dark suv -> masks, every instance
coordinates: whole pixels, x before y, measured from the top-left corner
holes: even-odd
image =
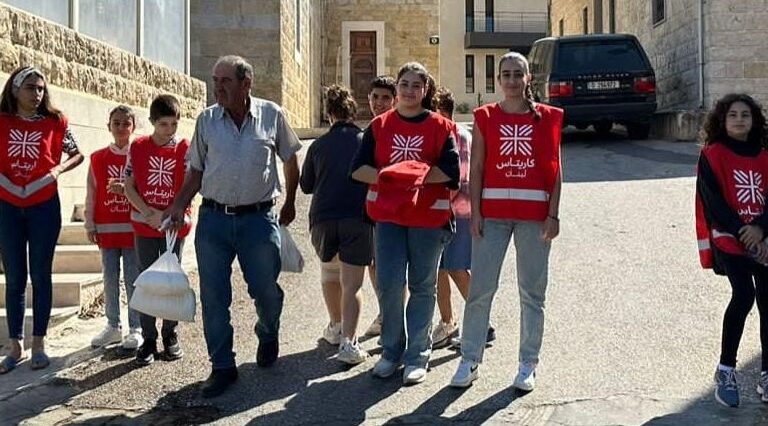
[[[583,130],[591,124],[598,133],[609,133],[614,122],[625,125],[631,139],[646,139],[649,133],[651,118],[656,109],[656,95],[655,74],[641,45],[635,36],[627,34],[595,34],[586,35],[543,38],[535,42],[529,55],[534,95],[539,101],[563,108],[565,112],[565,122]]]

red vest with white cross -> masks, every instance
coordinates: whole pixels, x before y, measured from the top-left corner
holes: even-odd
[[[766,187],[765,181],[768,177],[768,152],[763,150],[755,157],[750,157],[738,155],[720,143],[710,143],[702,149],[701,153],[707,160],[716,178],[725,200],[731,209],[738,214],[743,223],[749,224],[763,213],[765,207]],[[704,214],[703,204],[697,194],[696,201],[696,229],[701,267],[708,268],[713,268],[711,243],[723,252],[735,255],[746,255],[745,249],[737,237],[724,231],[715,223],[708,223]]]
[[[94,152],[90,157],[90,165],[96,187],[93,217],[98,237],[98,245],[102,248],[134,248],[134,236],[130,218],[131,207],[129,201],[124,195],[108,192],[107,188],[110,180],[124,181],[124,170],[126,162],[126,155],[113,152],[111,148],[107,147]]]
[[[531,221],[544,221],[548,215],[549,201],[560,167],[560,147],[563,113],[561,109],[542,104],[534,105],[541,116],[537,121],[532,113],[524,114],[512,114],[504,112],[496,102],[483,106],[474,110],[475,124],[484,138],[485,154],[481,203],[481,214],[487,218],[522,220]]]
[[[438,114],[430,112],[429,117],[418,123],[410,123],[399,117],[394,109],[375,117],[370,125],[376,145],[374,155],[376,168],[380,170],[390,165],[409,160],[422,162],[430,166],[436,165],[440,158],[445,143],[452,131],[452,123]],[[382,204],[382,197],[378,197],[379,185],[370,185],[366,205],[367,214],[375,221],[395,223],[402,226],[415,227],[438,228],[444,226],[451,218],[449,190],[443,182],[438,184],[424,184],[418,191],[415,205],[402,210],[397,214],[392,214],[391,209]]]
[[[188,140],[184,139],[172,144],[161,146],[155,145],[150,136],[138,137],[131,145],[130,150],[132,173],[139,195],[147,205],[161,211],[170,206],[174,200],[183,183],[185,172],[185,158],[190,145]],[[134,209],[131,214],[131,218],[136,235],[144,237],[157,238],[165,237],[163,233],[147,225],[141,213]],[[178,238],[185,238],[191,230],[191,209],[188,207],[185,213],[185,225],[179,230]]]
[[[26,207],[38,204],[50,199],[57,193],[57,182],[49,172],[60,163],[62,155],[62,145],[67,127],[67,120],[63,118],[48,117],[41,120],[31,121],[7,114],[0,114],[0,199],[19,207]]]

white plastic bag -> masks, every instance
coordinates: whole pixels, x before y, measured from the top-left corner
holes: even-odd
[[[146,289],[148,294],[163,296],[183,295],[190,287],[188,279],[180,264],[177,256],[172,252],[176,242],[177,231],[168,231],[166,234],[166,251],[151,265],[136,278],[134,286],[138,288],[143,287]]]
[[[160,296],[149,294],[146,287],[139,287],[135,289],[129,304],[131,308],[148,315],[158,318],[179,321],[194,322],[196,310],[196,297],[194,291],[190,288],[184,294]]]
[[[193,322],[196,310],[196,297],[182,268],[176,256],[172,251],[177,237],[176,231],[168,231],[166,235],[166,252],[146,270],[140,274],[135,281],[135,289],[129,303],[130,307],[140,312],[159,318],[171,320]]]
[[[281,261],[281,270],[284,272],[295,272],[299,273],[303,271],[304,263],[303,257],[298,247],[285,226],[280,226],[281,250],[280,249]]]

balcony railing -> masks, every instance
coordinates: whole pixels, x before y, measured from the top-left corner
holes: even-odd
[[[491,15],[484,12],[480,12],[470,16],[466,16],[466,33],[472,33],[474,32],[487,33],[513,32],[518,33],[546,33],[548,24],[547,19],[547,14],[542,12],[495,12]]]

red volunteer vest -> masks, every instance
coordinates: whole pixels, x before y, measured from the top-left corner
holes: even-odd
[[[738,155],[720,143],[712,143],[702,149],[701,155],[705,156],[710,165],[725,199],[727,203],[739,216],[742,221],[748,224],[763,213],[765,204],[766,187],[764,178],[768,180],[768,153],[764,149],[755,157],[747,157]],[[726,253],[737,255],[746,255],[745,249],[737,237],[719,229],[717,224],[708,223],[704,214],[703,205],[698,194],[696,200],[696,229],[700,261],[703,268],[713,268],[711,244],[715,245],[718,249]]]
[[[130,218],[131,207],[127,198],[123,195],[107,192],[107,185],[111,179],[124,181],[124,171],[126,160],[126,155],[115,154],[109,147],[94,152],[91,156],[91,169],[95,180],[96,188],[94,211],[93,217],[98,235],[98,245],[102,248],[134,248],[134,236]]]
[[[376,144],[375,151],[375,164],[377,169],[408,160],[420,161],[431,166],[438,162],[444,145],[452,130],[451,122],[437,114],[431,112],[429,117],[420,123],[410,123],[400,118],[393,109],[376,117],[370,124]],[[419,188],[415,205],[400,209],[398,214],[393,214],[390,206],[384,205],[383,197],[378,197],[379,185],[370,185],[366,205],[367,214],[375,221],[395,223],[402,226],[415,227],[438,228],[444,226],[450,219],[450,201],[449,192],[445,184],[426,184]]]
[[[549,207],[549,198],[560,168],[559,153],[563,115],[562,109],[538,103],[535,107],[542,117],[537,121],[532,114],[507,114],[497,103],[483,106],[474,110],[475,122],[484,138],[486,155],[483,178],[483,189],[481,201],[481,214],[488,218],[540,221],[546,220]]]
[[[56,180],[48,174],[52,168],[60,163],[62,155],[62,145],[67,127],[67,120],[50,117],[36,121],[24,120],[13,115],[4,114],[0,116],[0,199],[19,207],[26,207],[38,204],[48,200],[56,194],[57,188]]]
[[[185,172],[185,159],[189,146],[189,141],[185,139],[179,141],[172,147],[161,147],[156,145],[148,135],[137,139],[131,144],[130,151],[132,173],[139,194],[147,205],[162,211],[168,207],[174,200],[183,183]],[[159,238],[164,237],[164,234],[148,226],[144,220],[143,215],[134,209],[131,214],[131,219],[135,233],[141,237]],[[184,238],[189,234],[191,227],[191,210],[188,206],[185,215],[185,226],[179,230],[178,238]]]

